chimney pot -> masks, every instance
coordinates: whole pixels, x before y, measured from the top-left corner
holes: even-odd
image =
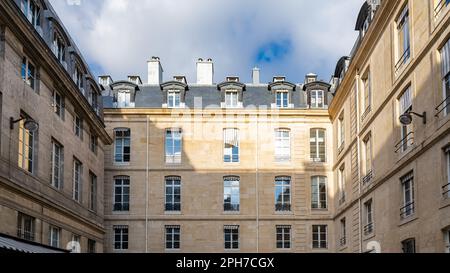
[[[201,58],[199,58],[197,62],[197,84],[204,85],[211,85],[213,84],[214,72],[214,65],[212,61],[212,59],[207,59],[209,60],[205,61]]]
[[[258,67],[254,67],[256,68],[253,68],[252,73],[252,80],[253,84],[257,85],[260,84],[260,69]]]

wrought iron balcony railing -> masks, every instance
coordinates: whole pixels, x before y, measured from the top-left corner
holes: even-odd
[[[450,183],[442,187],[443,190],[443,194],[444,198],[450,198]]]
[[[439,117],[439,116],[441,113],[448,114],[450,110],[449,105],[450,107],[450,96],[446,98],[445,99],[444,101],[443,101],[435,108],[436,112],[435,117]]]
[[[406,151],[408,147],[412,146],[414,143],[414,132],[410,132],[401,140],[395,145],[395,153],[404,152]]]
[[[413,215],[414,215],[415,211],[415,202],[410,202],[400,209],[400,215],[402,219],[405,219]]]
[[[364,235],[366,236],[371,235],[374,231],[374,226],[373,221],[372,223],[368,223],[365,227],[364,225]]]
[[[368,185],[372,183],[373,176],[373,172],[374,171],[370,170],[365,177],[364,176],[362,180],[363,186],[364,186]]]
[[[395,72],[397,73],[404,64],[409,60],[410,56],[410,48],[407,48],[403,53],[403,54],[399,59],[399,60],[395,66]]]

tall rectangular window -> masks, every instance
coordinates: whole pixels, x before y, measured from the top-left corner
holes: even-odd
[[[166,233],[166,248],[167,250],[171,250],[180,249],[180,226],[167,226],[165,227]]]
[[[32,0],[20,0],[20,6],[21,10],[28,20],[35,28],[40,25],[40,9],[38,5]]]
[[[181,178],[179,177],[166,177],[165,182],[165,208],[166,212],[180,212],[181,210]]]
[[[446,253],[450,253],[450,229],[448,229],[444,231],[444,235],[445,243]]]
[[[61,230],[60,228],[51,226],[49,232],[49,244],[51,247],[58,248],[60,247],[60,236]]]
[[[289,93],[285,91],[280,91],[276,92],[276,104],[277,108],[288,108],[289,106]]]
[[[36,132],[31,132],[25,128],[25,120],[27,116],[21,113],[21,119],[22,119],[19,123],[19,141],[18,162],[18,166],[22,169],[30,173],[34,173],[34,156],[35,140],[35,136]]]
[[[122,90],[117,93],[117,107],[120,108],[127,108],[132,106],[131,99],[131,92],[126,90]]]
[[[21,70],[21,74],[22,80],[34,90],[35,90],[36,86],[36,70],[34,65],[25,57],[23,57],[22,61]]]
[[[363,159],[362,166],[364,179],[363,177],[363,183],[364,185],[368,184],[372,182],[373,175],[372,168],[373,170],[372,155],[372,138],[370,134],[364,138],[363,143],[363,156],[362,161]]]
[[[92,153],[97,154],[98,144],[98,138],[96,134],[92,133],[90,135],[90,140],[89,145],[91,152],[94,152]]]
[[[371,110],[371,105],[372,89],[371,84],[372,86],[370,71],[367,71],[362,78],[362,82],[363,84],[362,88],[361,107],[361,111],[362,115],[361,119],[364,120],[365,118]]]
[[[65,45],[60,35],[55,31],[53,34],[53,41],[52,50],[59,62],[64,63],[65,61]]]
[[[345,126],[344,113],[342,113],[338,120],[338,148],[341,152],[344,147],[345,141]]]
[[[56,141],[52,139],[52,186],[56,188],[56,189],[60,189],[62,188],[64,173],[64,150],[63,146]]]
[[[401,178],[402,189],[403,197],[403,205],[401,211],[401,215],[402,219],[408,218],[408,217],[412,216],[415,212],[415,203],[414,182],[414,176],[413,172],[412,172]]]
[[[328,248],[327,233],[327,226],[325,225],[314,225],[313,228],[313,248],[316,249],[324,249]]]
[[[73,164],[73,199],[78,202],[82,201],[81,200],[81,194],[82,176],[83,175],[82,168],[82,163],[76,159],[74,159]]]
[[[328,200],[327,193],[327,178],[322,176],[315,176],[317,177],[312,177],[311,197],[312,203],[312,209],[327,209],[328,207],[328,203],[327,205]]]
[[[277,177],[275,180],[275,210],[278,211],[291,211],[291,178],[289,177]]]
[[[291,159],[291,143],[290,130],[286,129],[279,129],[275,131],[275,161],[278,162],[289,162]]]
[[[449,114],[450,114],[450,40],[448,40],[441,50],[440,49],[442,71],[441,73],[443,88],[443,98],[444,100],[438,108],[441,112],[443,110],[445,116]]]
[[[345,196],[346,198],[345,189],[346,180],[345,173],[345,166],[343,166],[339,169],[338,174],[338,181],[339,199],[339,203],[341,204],[345,202]]]
[[[406,4],[396,21],[397,27],[397,63],[395,69],[397,72],[410,58],[410,34],[409,11],[408,4]]]
[[[324,91],[322,90],[312,90],[311,93],[311,108],[324,108]]]
[[[118,163],[129,163],[130,161],[131,145],[131,129],[127,129],[123,128],[125,129],[115,129],[115,140],[114,138],[115,144],[115,162]]]
[[[32,217],[21,213],[19,213],[18,216],[18,228],[17,232],[18,232],[17,236],[22,239],[30,241],[34,241],[35,239],[35,218]]]
[[[346,218],[342,218],[340,222],[340,246],[345,246],[347,242],[347,233],[346,222]]]
[[[239,249],[239,226],[224,226],[224,235],[225,249],[228,250],[235,250]]]
[[[291,247],[291,226],[277,226],[276,229],[276,245],[277,249],[290,249]]]
[[[446,164],[446,170],[447,178],[445,184],[442,188],[443,190],[443,194],[444,198],[450,198],[450,147],[445,150]]]
[[[364,229],[364,233],[366,236],[372,234],[374,230],[373,208],[373,203],[372,199],[364,203],[364,224],[365,222]]]
[[[416,242],[414,238],[410,238],[412,239],[408,239],[402,242],[402,249],[403,253],[416,253]]]
[[[237,108],[239,104],[239,93],[236,91],[226,91],[225,94],[225,106],[228,108]]]
[[[79,116],[75,115],[74,118],[74,131],[75,135],[81,139],[83,139],[83,122],[81,118]]]
[[[169,91],[167,95],[167,102],[168,108],[180,108],[181,102],[181,96],[180,92],[176,91]]]
[[[399,107],[400,113],[398,114],[402,115],[412,111],[413,110],[412,101],[412,93],[411,86],[409,86],[404,92],[400,98],[399,101]],[[401,151],[404,152],[413,144],[413,125],[411,124],[409,125],[401,125]]]
[[[56,115],[62,119],[64,120],[65,105],[64,98],[56,91],[54,91],[52,96],[53,100],[53,109]]]
[[[114,178],[114,211],[121,212],[125,212],[129,211],[130,207],[130,177],[126,176],[118,176]]]
[[[239,161],[239,131],[240,130],[232,128],[234,129],[225,129],[224,132],[224,162],[227,163],[238,163]]]
[[[224,211],[227,212],[239,212],[240,210],[240,181],[239,177],[235,177],[231,176],[229,177],[225,177],[224,180]]]
[[[166,130],[166,141],[165,145],[166,153],[166,163],[169,164],[177,164],[181,163],[182,147],[182,133],[181,129],[170,129]]]
[[[87,252],[93,254],[91,253],[96,253],[96,241],[91,239],[88,239],[88,245]]]
[[[325,138],[326,131],[323,129],[312,129],[310,132],[310,146],[311,160],[314,162],[325,162],[326,160],[326,136]]]
[[[97,209],[97,176],[91,172],[90,172],[89,195],[89,203],[88,203],[90,211],[96,211]]]
[[[113,227],[114,233],[114,249],[117,250],[127,250],[129,246],[129,227],[127,226],[115,226]]]

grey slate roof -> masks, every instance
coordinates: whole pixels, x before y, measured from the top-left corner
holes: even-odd
[[[8,252],[13,252],[30,253],[34,254],[45,253],[51,254],[62,253],[67,253],[68,251],[58,249],[49,247],[35,243],[31,242],[26,242],[26,241],[2,234],[0,234],[0,251],[2,250]]]

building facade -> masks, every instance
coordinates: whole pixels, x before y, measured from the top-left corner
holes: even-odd
[[[76,243],[68,246],[68,242],[79,242],[82,252],[102,252],[104,243],[103,204],[103,193],[104,147],[112,142],[105,130],[103,119],[100,88],[89,71],[86,63],[49,3],[45,0],[0,1],[0,106],[1,112],[0,131],[0,233],[33,242],[51,246],[56,249],[77,248]]]

